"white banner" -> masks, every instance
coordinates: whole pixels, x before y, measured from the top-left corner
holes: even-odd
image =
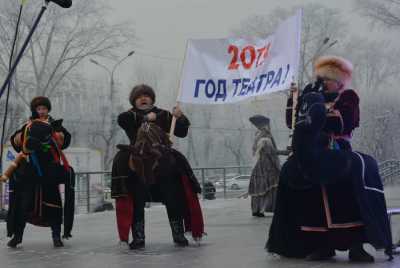
[[[297,11],[296,15],[283,22],[277,29],[275,33],[263,39],[209,39],[189,40],[188,43],[183,67],[178,101],[184,103],[207,104],[220,104],[237,102],[253,96],[266,94],[289,88],[291,82],[297,80],[300,54],[301,11]]]

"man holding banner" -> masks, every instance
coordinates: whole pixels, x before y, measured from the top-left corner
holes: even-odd
[[[133,241],[129,245],[131,249],[140,249],[145,247],[145,215],[144,210],[146,202],[162,202],[166,207],[174,242],[177,246],[184,247],[190,245],[183,232],[191,230],[194,240],[200,240],[203,234],[203,218],[197,195],[201,189],[186,158],[179,152],[172,148],[168,135],[174,115],[176,119],[176,125],[173,134],[179,137],[186,137],[190,123],[179,107],[175,107],[173,113],[159,108],[154,105],[156,97],[154,91],[149,85],[136,85],[132,90],[129,98],[132,108],[128,111],[121,113],[118,118],[118,123],[125,131],[130,140],[130,146],[118,146],[122,150],[114,157],[112,172],[112,197],[116,199],[117,222],[119,235],[122,242],[128,242],[129,230],[132,230]]]
[[[348,89],[352,76],[352,64],[344,58],[333,56],[325,56],[317,59],[314,64],[315,83],[307,85],[299,99],[299,103],[296,115],[297,121],[296,126],[311,120],[308,112],[313,104],[306,101],[311,94],[322,96],[326,107],[326,118],[323,125],[321,134],[316,137],[318,146],[309,147],[309,151],[324,152],[340,155],[331,161],[309,162],[306,155],[294,150],[305,144],[304,139],[296,137],[296,130],[293,139],[294,153],[282,167],[278,189],[277,205],[272,223],[270,228],[267,246],[267,251],[288,257],[306,258],[315,261],[328,260],[335,256],[335,250],[349,250],[349,260],[359,262],[373,262],[375,258],[363,249],[363,243],[371,243],[376,249],[384,248],[390,257],[391,245],[390,227],[388,226],[385,201],[379,174],[369,172],[366,167],[369,162],[362,162],[362,168],[353,171],[349,174],[343,175],[350,165],[350,161],[344,161],[346,154],[337,151],[351,152],[352,148],[350,143],[353,130],[359,126],[359,99],[354,90]],[[344,163],[338,170],[329,170],[333,166],[339,163]],[[320,174],[315,179],[312,174]],[[335,174],[333,179],[326,179]]]

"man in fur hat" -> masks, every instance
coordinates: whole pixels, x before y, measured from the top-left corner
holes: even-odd
[[[362,211],[368,206],[356,200],[356,190],[351,181],[342,180],[328,185],[322,183],[323,177],[320,184],[311,183],[303,172],[295,152],[283,166],[280,176],[280,183],[278,188],[277,207],[269,234],[269,238],[266,246],[268,251],[289,257],[306,257],[310,260],[326,260],[335,256],[335,250],[349,250],[349,260],[363,262],[373,262],[374,258],[363,249],[363,243],[372,243],[371,230],[365,227],[362,216]],[[307,93],[314,92],[322,93],[328,113],[322,133],[319,137],[319,143],[325,147],[334,150],[352,150],[350,142],[353,130],[359,126],[359,99],[354,90],[349,89],[352,75],[352,64],[344,58],[333,56],[326,56],[316,59],[314,66],[315,83],[307,85],[299,99],[296,115],[296,122],[307,120],[307,103],[303,103],[303,98]],[[375,213],[386,213],[386,211],[378,211]],[[323,170],[325,167],[314,167]],[[330,163],[325,163],[328,167]]]
[[[359,126],[360,115],[359,104],[359,98],[357,94],[354,90],[349,88],[351,83],[353,67],[349,61],[341,57],[333,56],[322,56],[317,59],[314,64],[314,74],[315,82],[306,85],[302,93],[299,98],[298,103],[301,103],[302,96],[309,92],[320,92],[324,95],[328,112],[327,122],[325,128],[327,132],[337,138],[339,143],[345,142],[345,148],[349,148],[353,130]],[[293,102],[291,95],[288,100],[288,106],[286,110],[286,122],[288,127],[291,128],[292,109],[291,105]],[[296,112],[296,118],[298,118],[299,109],[297,105]]]
[[[13,236],[7,245],[13,249],[22,242],[26,221],[38,226],[45,226],[51,228],[54,247],[64,247],[61,238],[61,226],[64,217],[64,237],[69,237],[72,226],[74,210],[74,202],[73,187],[67,183],[72,181],[73,173],[62,151],[70,145],[71,134],[62,126],[62,119],[56,121],[48,114],[51,110],[51,104],[49,99],[43,96],[39,96],[32,99],[30,106],[32,115],[27,123],[26,123],[11,136],[11,144],[16,151],[25,155],[28,161],[22,161],[16,170],[14,176],[10,178],[10,202],[7,223],[8,236]],[[59,184],[67,184],[65,195],[65,207],[63,212]]]
[[[182,154],[170,147],[169,139],[164,146],[173,158],[163,157],[162,150],[158,150],[153,142],[153,151],[159,152],[159,160],[151,163],[151,158],[140,157],[127,174],[123,173],[126,177],[121,176],[119,166],[125,166],[127,161],[135,162],[123,151],[118,152],[113,163],[112,197],[116,199],[116,206],[118,229],[121,242],[128,242],[129,228],[132,232],[133,240],[129,245],[131,249],[145,248],[145,223],[144,210],[146,202],[163,202],[166,207],[174,242],[177,246],[188,247],[188,241],[184,235],[184,231],[190,229],[190,225],[200,227],[195,230],[191,228],[192,234],[195,239],[201,238],[203,231],[203,221],[200,206],[198,205],[197,194],[201,192],[200,186],[195,178],[188,162]],[[181,138],[186,137],[190,123],[179,107],[175,107],[172,113],[155,106],[156,97],[153,89],[149,85],[142,84],[134,87],[131,92],[129,98],[132,108],[118,116],[118,123],[125,131],[130,140],[131,148],[137,148],[137,142],[144,144],[139,139],[147,138],[139,134],[142,127],[146,124],[149,129],[153,123],[160,128],[164,135],[169,133],[173,116],[176,117],[176,126],[174,130],[174,135]],[[168,172],[159,172],[164,169],[171,171],[174,175],[167,175]],[[140,146],[142,151],[146,149]],[[186,218],[190,214],[191,219]]]

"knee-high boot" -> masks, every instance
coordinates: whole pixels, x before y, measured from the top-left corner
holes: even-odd
[[[132,228],[132,232],[133,240],[129,245],[131,250],[132,249],[140,249],[145,247],[145,224],[144,219],[133,223]]]
[[[173,240],[176,245],[181,247],[185,247],[189,245],[189,243],[184,234],[184,229],[183,220],[181,219],[170,219],[170,223],[172,234]]]

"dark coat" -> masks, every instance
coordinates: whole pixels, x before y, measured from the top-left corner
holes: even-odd
[[[124,129],[132,145],[135,143],[137,133],[139,128],[144,120],[144,116],[149,113],[152,112],[156,113],[157,117],[155,123],[160,127],[167,133],[169,133],[172,120],[173,116],[170,112],[159,108],[154,106],[152,109],[145,111],[134,108],[122,113],[118,117],[118,123],[120,127]],[[178,119],[177,118],[174,134],[175,136],[183,138],[187,136],[188,130],[190,123],[188,119],[184,115]]]
[[[281,171],[280,181],[278,189],[277,203],[269,234],[269,238],[266,246],[268,251],[289,257],[303,257],[322,247],[344,250],[356,244],[368,242],[378,249],[384,249],[390,257],[392,244],[383,188],[376,161],[372,157],[351,151],[351,146],[347,145],[348,148],[329,149],[319,143],[319,138],[326,116],[324,105],[313,93],[304,97],[304,104],[301,108],[309,108],[304,112],[309,118],[297,124],[293,136],[293,154],[284,165]]]
[[[144,121],[144,116],[152,111],[157,114],[156,124],[169,134],[172,118],[172,114],[167,111],[154,107],[148,111],[144,111],[133,108],[128,111],[121,113],[118,117],[118,123],[124,130],[130,140],[131,145],[135,143],[138,130]],[[135,173],[130,170],[127,164],[129,159],[129,151],[119,151],[115,157],[113,162],[112,173],[112,177],[111,194],[113,198],[116,198],[125,196],[132,191],[133,184],[132,180],[139,179]],[[191,184],[193,192],[197,193],[201,193],[201,188],[192,170],[188,161],[183,154],[174,149],[171,150],[172,155],[176,162],[177,174],[183,175],[187,176]],[[176,126],[174,132],[175,136],[183,138],[187,135],[190,124],[189,120],[183,115],[176,122]]]
[[[39,175],[37,170],[31,162],[24,162],[17,169],[10,181],[10,201],[7,222],[8,236],[12,236],[16,232],[20,231],[27,222],[40,226],[48,226],[61,224],[64,217],[64,236],[69,237],[72,229],[74,214],[74,182],[75,175],[73,169],[66,170],[60,163],[55,161],[53,155],[49,152],[34,152],[39,162],[41,171],[43,172],[42,176]],[[52,127],[54,131],[64,133],[64,142],[61,146],[62,150],[69,146],[71,139],[70,133],[63,127],[58,124]],[[28,123],[26,123],[11,136],[11,144],[18,153],[22,150],[22,146],[17,145],[14,141],[14,137],[19,133],[24,133]],[[59,184],[65,184],[65,205],[63,211],[61,196],[58,188]],[[21,134],[21,145],[24,141],[24,136]],[[55,120],[49,118],[50,124]]]

